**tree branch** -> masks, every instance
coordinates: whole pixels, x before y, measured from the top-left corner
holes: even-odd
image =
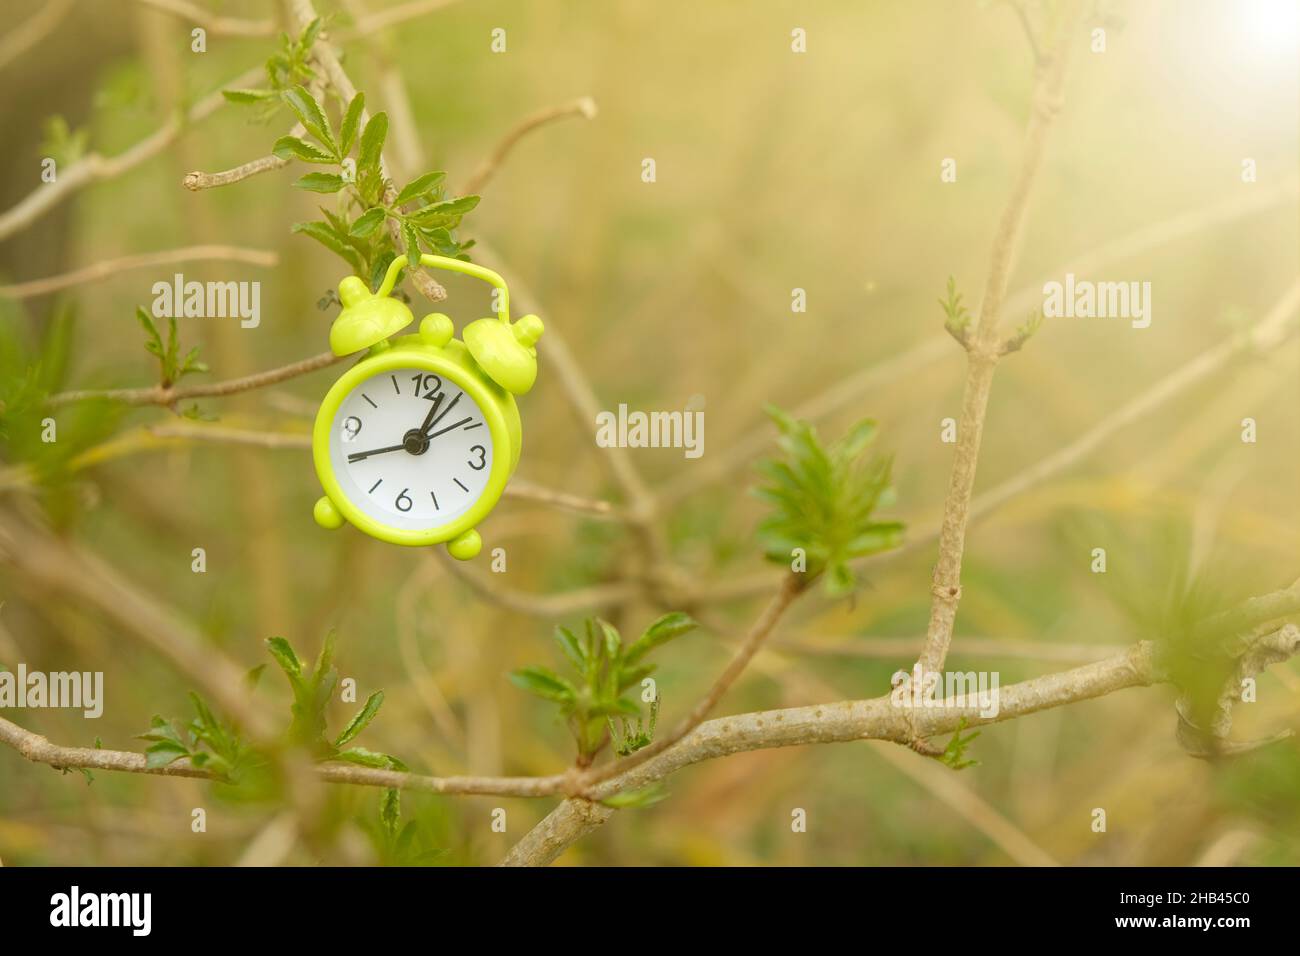
[[[135,406],[155,405],[169,407],[185,399],[226,396],[268,386],[336,364],[346,358],[325,352],[280,367],[225,381],[195,385],[157,385],[145,388],[70,391],[54,394],[48,400],[49,406],[56,407],[82,401],[109,401]]]
[[[13,207],[0,214],[0,240],[6,239],[28,226],[54,206],[90,183],[117,177],[165,151],[189,125],[205,119],[226,103],[219,89],[199,99],[183,116],[174,116],[152,134],[116,156],[106,157],[91,153],[57,173],[56,181],[39,186]],[[227,83],[221,88],[245,86],[257,80],[262,74],[261,67],[244,72]]]
[[[939,554],[932,580],[932,604],[925,645],[919,662],[925,671],[942,672],[951,639],[961,592],[961,567],[970,506],[988,402],[999,356],[998,327],[1011,271],[1018,254],[1030,195],[1043,159],[1047,133],[1061,97],[1070,48],[1066,39],[1075,20],[1075,9],[1061,13],[1059,34],[1051,58],[1039,73],[1032,98],[1032,112],[1019,171],[996,233],[980,312],[967,350],[968,368],[953,465],[940,533]]]
[[[220,245],[201,245],[149,253],[142,253],[99,262],[61,274],[0,287],[0,297],[21,299],[50,294],[73,286],[101,281],[124,271],[196,261],[224,261],[239,262],[266,268],[276,267],[280,259],[275,252]]]
[[[0,42],[0,69],[4,68],[51,33],[68,13],[72,5],[72,0],[46,0],[43,6],[19,26],[8,33]]]
[[[466,182],[462,190],[462,194],[477,194],[492,177],[517,143],[533,131],[549,123],[572,116],[580,116],[591,121],[597,114],[596,102],[589,96],[584,96],[557,106],[545,107],[521,119],[497,144],[491,153],[484,159]]]

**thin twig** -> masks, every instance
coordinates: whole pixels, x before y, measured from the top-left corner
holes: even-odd
[[[47,0],[41,8],[18,27],[6,34],[0,42],[0,69],[4,68],[51,33],[71,9],[72,0]]]
[[[208,117],[226,103],[219,89],[199,99],[183,116],[174,116],[154,132],[124,151],[110,158],[92,152],[59,172],[54,182],[42,184],[15,205],[0,215],[0,240],[6,239],[29,225],[60,202],[90,183],[115,178],[158,155],[175,141],[187,127]],[[263,71],[259,68],[246,71],[225,84],[221,88],[240,87],[256,81]]]
[[[549,622],[580,612],[620,605],[640,595],[639,589],[631,582],[615,582],[551,594],[537,594],[508,587],[498,582],[493,574],[482,572],[452,558],[441,549],[436,549],[434,553],[452,575],[466,584],[488,603]]]
[[[270,268],[278,264],[279,258],[276,252],[220,245],[201,245],[149,253],[142,253],[99,262],[61,274],[0,287],[0,297],[20,299],[53,293],[73,286],[101,281],[124,271],[196,261],[232,261]]]
[[[583,96],[563,104],[543,108],[523,118],[500,140],[492,151],[480,164],[464,185],[461,194],[477,194],[494,175],[515,145],[532,131],[549,123],[569,117],[579,116],[589,120],[596,116],[597,110],[595,101],[589,96]]]
[[[1277,206],[1294,202],[1300,190],[1300,181],[1294,178],[1257,192],[1252,190],[1209,206],[1196,208],[1147,226],[1074,257],[1043,277],[1092,273],[1113,262],[1120,261],[1178,240]],[[793,417],[814,422],[850,405],[871,390],[913,377],[916,373],[951,354],[942,334],[927,339],[905,352],[850,375],[792,409]],[[765,422],[720,452],[714,452],[660,487],[660,497],[666,503],[678,501],[707,485],[738,472],[772,444],[771,424]],[[1007,299],[1005,310],[1009,315],[1024,312],[1042,300],[1042,280],[1025,287]]]
[[[1245,331],[1231,335],[1165,376],[1071,442],[993,488],[973,498],[969,507],[968,525],[983,520],[1007,503],[1073,466],[1123,428],[1147,419],[1154,411],[1223,368],[1244,350],[1273,347],[1296,332],[1295,316],[1300,309],[1300,282],[1294,282],[1259,321]],[[764,571],[709,584],[700,591],[705,599],[719,603],[765,594],[779,578],[780,571]],[[932,543],[939,538],[942,525],[938,523],[910,532],[902,547],[865,559],[862,563],[894,560]]]
[[[187,399],[226,396],[268,386],[312,372],[343,361],[344,356],[337,356],[332,352],[326,352],[272,369],[224,381],[194,385],[159,385],[143,388],[67,391],[50,396],[48,403],[54,407],[85,401],[106,401],[135,406],[170,406]]]
[[[339,56],[326,32],[321,32],[312,48],[312,56],[324,72],[328,83],[343,103],[350,103],[356,96],[357,90],[340,62]],[[443,301],[447,295],[445,288],[423,269],[411,268],[406,272],[415,286],[429,301]],[[296,31],[301,32],[319,17],[311,0],[284,0]],[[384,201],[391,205],[396,199],[398,192],[393,182],[386,158],[382,153],[379,158],[380,172],[385,183]],[[395,247],[400,250],[405,246],[399,222],[390,216],[385,223]],[[362,109],[360,119],[362,129],[370,121],[369,109]]]
[[[161,12],[175,16],[203,29],[213,36],[242,37],[267,37],[276,35],[277,27],[273,19],[255,20],[222,16],[211,12],[199,5],[188,0],[135,0],[137,2]]]
[[[188,0],[136,0],[141,3],[191,22],[202,27],[214,36],[261,37],[274,36],[278,28],[273,20],[256,20],[226,17],[213,14]],[[450,5],[459,0],[412,0],[368,16],[357,18],[354,29],[341,33],[341,40],[369,34],[387,27],[398,25]]]

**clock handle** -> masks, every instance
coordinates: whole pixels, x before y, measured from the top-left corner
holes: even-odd
[[[505,281],[498,273],[479,265],[461,260],[425,253],[420,256],[421,264],[473,276],[491,284],[501,292],[497,314],[502,322],[509,324],[509,292]],[[405,254],[395,258],[390,265],[381,284],[376,293],[376,297],[385,297],[390,294],[396,282],[397,273],[410,262]]]

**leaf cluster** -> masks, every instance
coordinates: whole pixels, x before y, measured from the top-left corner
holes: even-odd
[[[758,467],[766,481],[755,490],[772,508],[757,530],[768,560],[790,565],[797,548],[806,556],[809,579],[825,574],[827,594],[837,596],[849,593],[858,585],[850,561],[898,546],[904,527],[899,521],[875,521],[875,510],[893,503],[890,458],[863,459],[876,434],[876,424],[870,420],[859,421],[837,442],[825,446],[812,427],[769,405],[768,412],[781,432],[778,442],[785,459],[764,461]]]
[[[148,312],[143,307],[136,307],[136,318],[145,333],[145,350],[158,359],[160,383],[164,388],[169,387],[188,374],[207,372],[209,367],[200,359],[200,348],[194,345],[181,357],[178,335],[178,323],[174,316],[168,316],[167,336],[165,340]]]
[[[477,207],[479,196],[446,197],[444,171],[421,173],[399,189],[385,178],[382,154],[388,131],[388,116],[380,111],[361,124],[365,111],[365,93],[357,93],[345,110],[337,128],[332,126],[322,105],[301,85],[281,94],[309,137],[283,136],[274,143],[273,153],[281,159],[337,167],[337,171],[312,171],[298,178],[295,187],[323,194],[346,194],[334,211],[322,208],[323,219],[295,224],[294,231],[308,235],[345,260],[357,274],[369,279],[371,289],[377,287],[390,262],[401,252],[416,264],[425,247],[442,256],[465,259],[472,242],[459,242],[454,233],[465,215]],[[395,232],[400,238],[400,246],[392,239]]]
[[[510,680],[517,686],[555,705],[577,743],[579,765],[586,766],[610,739],[613,718],[637,718],[636,728],[624,725],[624,735],[619,744],[628,753],[651,742],[658,698],[651,708],[651,724],[648,731],[640,725],[641,708],[635,699],[623,695],[655,671],[656,665],[645,660],[654,651],[699,625],[685,613],[673,612],[656,619],[637,639],[625,644],[617,628],[599,618],[587,618],[581,637],[561,625],[555,629],[555,639],[574,677],[570,679],[542,666],[530,666],[510,673]]]

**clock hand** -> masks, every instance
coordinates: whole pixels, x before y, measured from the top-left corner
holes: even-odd
[[[429,418],[427,417],[421,431],[427,433],[429,429],[437,425],[442,419],[457,403],[464,393],[462,392],[456,396],[436,418],[432,418],[432,411]],[[425,437],[433,437],[427,435]]]
[[[405,443],[397,445],[350,454],[348,457],[348,462],[355,462],[371,456],[405,449]]]
[[[435,417],[446,393],[439,393],[434,400],[419,429],[420,434],[426,433],[436,422]]]
[[[472,417],[465,417],[455,423],[427,436],[428,440],[445,433],[458,428],[472,421]]]

